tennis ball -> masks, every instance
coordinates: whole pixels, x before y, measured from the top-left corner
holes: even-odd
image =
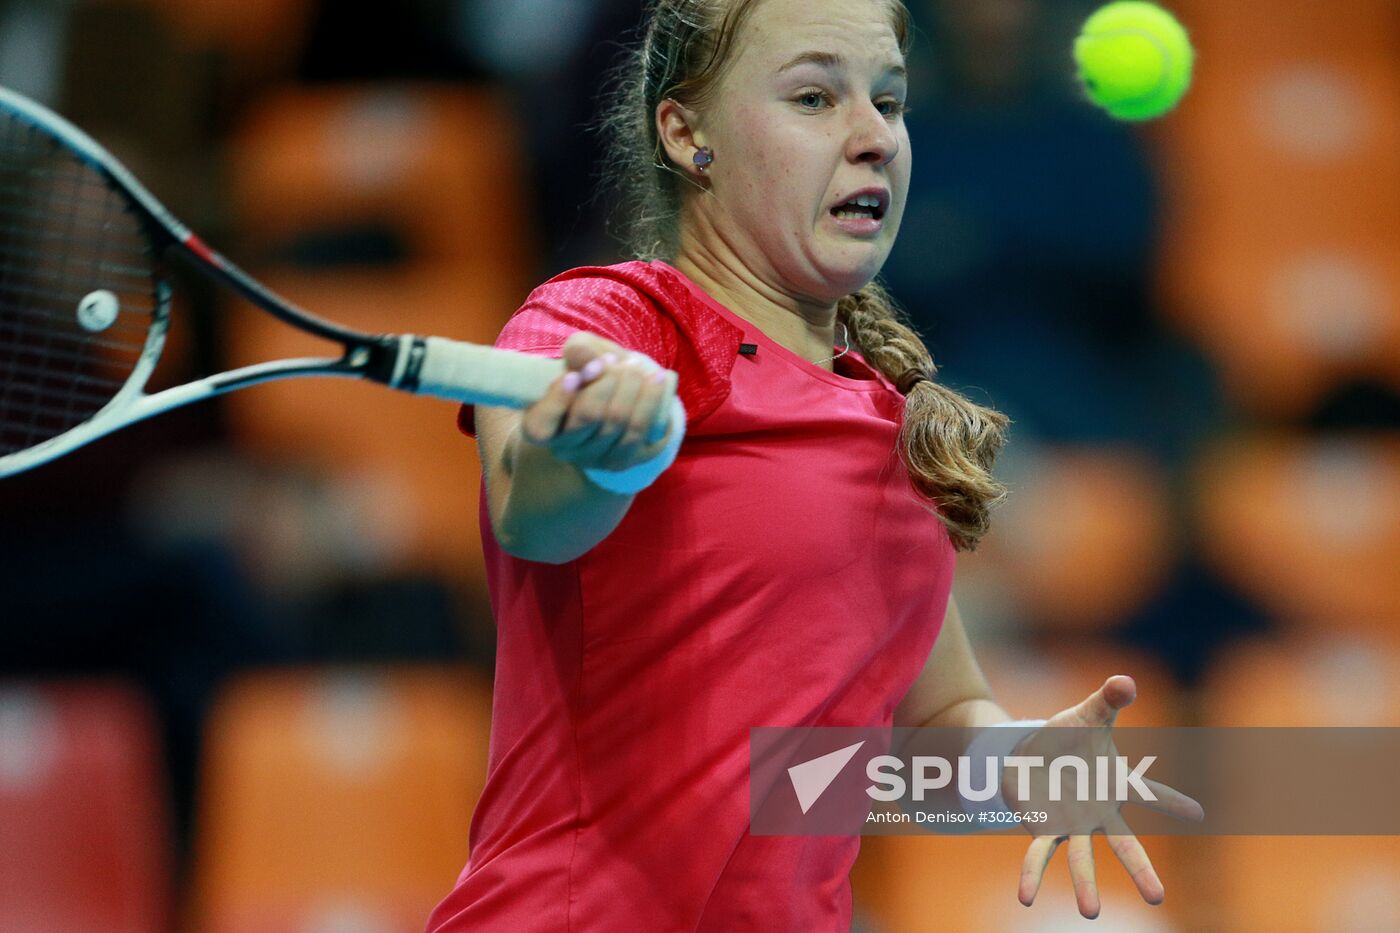
[[[1191,84],[1195,53],[1185,29],[1170,12],[1146,0],[1119,0],[1100,9],[1087,20],[1075,44],[1074,53],[1082,83],[1091,99],[1116,119],[1138,121],[1156,118],[1175,108]]]

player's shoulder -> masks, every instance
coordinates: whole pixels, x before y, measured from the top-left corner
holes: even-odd
[[[525,331],[537,331],[560,335],[576,330],[591,331],[629,348],[641,351],[659,360],[673,355],[677,338],[674,313],[675,295],[671,285],[646,262],[629,262],[610,266],[585,266],[567,270],[536,287],[514,314],[503,335],[514,341]]]
[[[709,308],[683,274],[665,262],[636,260],[603,266],[585,266],[566,270],[538,287],[522,309],[521,314],[546,316],[553,322],[570,322],[578,328],[592,330],[626,347],[641,350],[681,374],[681,396],[692,419],[712,411],[729,391],[729,375],[743,338],[741,329]]]
[[[672,269],[663,262],[634,260],[615,264],[576,267],[560,273],[537,287],[530,300],[591,301],[638,308],[651,305],[669,310],[687,298],[686,288]]]

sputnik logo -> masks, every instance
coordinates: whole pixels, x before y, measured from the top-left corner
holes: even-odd
[[[787,770],[802,812],[805,815],[864,744],[863,741],[791,767]]]

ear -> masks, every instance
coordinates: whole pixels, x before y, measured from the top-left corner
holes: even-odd
[[[671,162],[694,177],[706,177],[693,164],[694,155],[704,143],[702,136],[695,128],[698,121],[698,114],[673,100],[665,99],[657,107],[656,118],[660,142]]]

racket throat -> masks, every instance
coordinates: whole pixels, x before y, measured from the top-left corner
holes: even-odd
[[[422,370],[427,351],[427,342],[425,338],[409,334],[378,337],[375,342],[350,351],[351,363],[360,363],[355,367],[361,370],[368,379],[398,390],[415,393],[419,390]],[[362,363],[353,358],[358,352],[367,354]]]

